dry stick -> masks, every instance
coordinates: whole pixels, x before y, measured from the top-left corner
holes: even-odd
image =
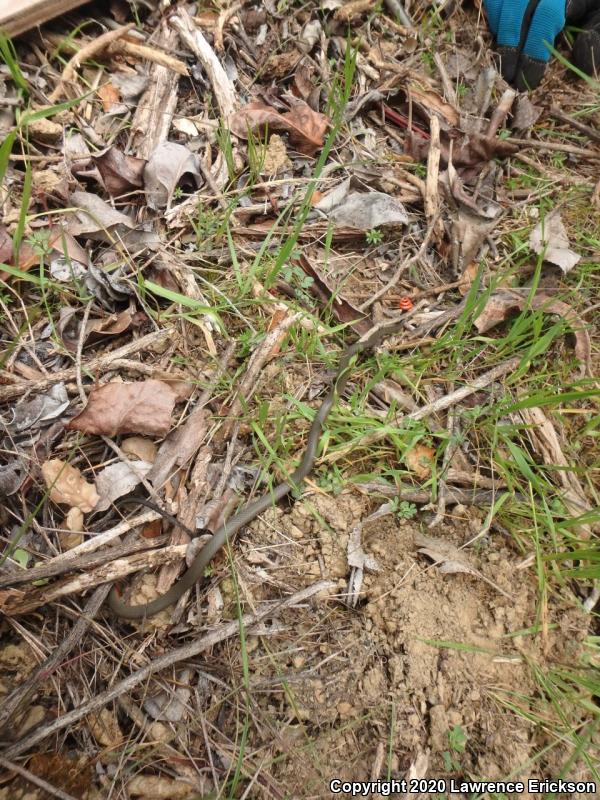
[[[425,418],[460,402],[467,397],[484,388],[499,378],[515,369],[521,361],[520,357],[513,357],[490,370],[463,387],[407,415],[404,419],[411,420],[420,420]],[[388,434],[387,428],[385,427],[380,430],[365,435],[348,447],[337,450],[326,455],[320,459],[321,463],[329,463],[337,460],[347,455],[350,450],[366,446],[385,438]]]
[[[522,139],[509,137],[501,141],[521,147],[525,149],[529,148],[557,152],[561,152],[579,156],[585,159],[592,160],[600,160],[600,151],[594,151],[576,147],[571,145],[537,141],[538,140]]]
[[[163,66],[183,76],[187,77],[189,73],[187,66],[183,61],[174,57],[163,51],[141,44],[132,42],[126,39],[121,40],[113,43],[108,48],[108,52],[120,51]]]
[[[237,2],[222,11],[219,15],[214,33],[214,47],[216,51],[223,52],[224,48],[224,29],[227,22],[241,10],[243,6],[243,2]]]
[[[401,277],[407,269],[422,258],[428,245],[438,219],[438,214],[431,221],[422,243],[417,253],[410,258],[398,268],[390,280],[383,287],[373,294],[363,303],[358,308],[361,312],[366,310],[397,284]]]
[[[430,119],[430,143],[427,162],[426,191],[424,201],[424,208],[427,219],[430,220],[435,217],[438,212],[439,206],[439,192],[438,188],[439,176],[439,167],[441,154],[440,143],[440,123],[437,115],[432,115]]]
[[[12,759],[22,754],[48,737],[59,731],[71,726],[91,713],[105,706],[112,701],[145,681],[156,672],[193,657],[223,641],[239,633],[241,625],[247,628],[285,609],[305,601],[318,593],[335,589],[336,582],[324,580],[297,592],[281,602],[265,602],[256,613],[244,615],[241,620],[235,620],[207,634],[199,639],[156,658],[147,665],[74,710],[63,715],[43,727],[38,727],[35,731],[6,750],[5,757]]]
[[[88,600],[79,618],[68,635],[44,662],[40,664],[36,671],[32,674],[3,701],[0,711],[0,730],[4,728],[6,724],[14,719],[22,705],[28,702],[40,684],[53,674],[81,639],[104,603],[112,585],[99,586]]]
[[[236,94],[233,85],[212,48],[201,32],[195,26],[192,17],[181,7],[176,15],[171,17],[169,23],[178,32],[185,43],[199,59],[207,74],[212,86],[222,117],[226,120],[235,112],[238,103]]]
[[[129,343],[115,350],[92,359],[86,364],[82,365],[82,369],[88,372],[109,368],[116,359],[128,357],[143,350],[155,347],[172,338],[175,329],[171,327],[159,331],[155,331]],[[77,379],[77,369],[74,367],[58,371],[42,379],[23,381],[15,385],[0,386],[0,402],[20,397],[30,390],[41,391],[56,383],[73,381]]]
[[[31,583],[60,575],[71,571],[84,570],[104,564],[115,559],[124,557],[147,550],[151,550],[167,542],[167,535],[162,535],[151,538],[142,538],[132,542],[125,542],[114,546],[98,553],[85,553],[68,561],[57,559],[14,573],[0,575],[0,588],[13,587],[25,583]]]
[[[411,19],[405,10],[402,4],[399,0],[385,0],[385,5],[389,12],[398,19],[406,27],[414,30],[414,25]]]
[[[558,107],[554,106],[551,109],[551,116],[559,120],[560,121],[569,125],[580,132],[584,134],[594,141],[600,143],[600,131],[597,130],[569,116],[563,112]]]
[[[32,773],[28,770],[0,756],[0,765],[6,769],[15,772],[29,782],[37,786],[60,800],[77,800],[73,796],[53,786],[46,781]]]
[[[49,586],[27,590],[22,597],[9,596],[3,603],[2,610],[8,617],[29,613],[42,605],[46,605],[60,598],[75,594],[79,595],[87,590],[100,584],[112,583],[137,572],[149,570],[179,561],[185,557],[187,545],[169,545],[165,547],[136,553],[122,558],[114,559],[94,569],[54,583]]]
[[[78,51],[68,62],[64,69],[58,85],[50,95],[48,99],[51,104],[56,103],[64,92],[67,83],[75,78],[76,70],[82,62],[90,58],[105,49],[108,45],[121,37],[135,27],[135,23],[130,23],[113,31],[109,31],[92,40]]]

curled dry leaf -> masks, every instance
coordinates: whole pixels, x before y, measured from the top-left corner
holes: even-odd
[[[130,796],[142,796],[145,798],[153,800],[184,800],[192,795],[197,796],[198,794],[195,788],[192,784],[170,778],[153,775],[145,775],[141,774],[131,779],[127,784],[127,790]]]
[[[100,498],[95,509],[100,512],[107,510],[116,499],[130,493],[146,476],[151,467],[149,463],[142,461],[137,461],[130,465],[125,462],[122,461],[109,465],[98,473],[96,477],[96,487]]]
[[[172,142],[162,142],[153,152],[143,170],[144,187],[146,192],[147,202],[151,209],[157,210],[168,206],[178,185],[186,175],[191,176],[196,186],[201,184],[201,174],[198,164],[198,157],[185,146]]]
[[[156,444],[151,440],[141,436],[133,436],[123,440],[121,444],[121,449],[127,456],[132,456],[136,459],[153,464],[156,458],[157,448]]]
[[[84,513],[89,512],[97,506],[99,496],[94,485],[89,483],[84,479],[79,470],[66,462],[59,459],[52,459],[42,464],[41,471],[47,487],[50,489],[50,497],[53,502],[79,508]]]
[[[111,196],[117,196],[143,186],[143,174],[146,160],[122,153],[117,147],[112,146],[99,155],[92,157],[98,169],[105,187]]]
[[[491,295],[483,310],[474,323],[477,329],[481,333],[490,329],[504,321],[513,314],[521,311],[528,305],[535,310],[541,310],[546,313],[558,315],[567,321],[572,328],[575,339],[575,355],[582,364],[582,369],[588,376],[592,377],[590,336],[584,322],[569,305],[543,293],[538,294],[531,298],[527,294],[514,290],[502,290]]]
[[[544,260],[560,267],[567,274],[579,261],[581,256],[570,249],[566,230],[559,212],[556,208],[544,217],[532,231],[529,238],[529,244],[536,254],[543,254]]]
[[[405,454],[405,462],[407,467],[420,479],[426,479],[431,475],[432,467],[436,451],[432,448],[421,444],[418,444]]]
[[[94,714],[89,715],[87,718],[88,727],[95,740],[101,745],[105,747],[113,747],[122,741],[123,735],[114,712],[105,707]]]
[[[176,400],[176,393],[164,382],[152,379],[131,383],[112,382],[91,390],[86,408],[67,424],[68,428],[91,434],[104,435],[112,437],[122,433],[137,433],[160,436],[166,435],[171,426],[171,416]]]
[[[300,152],[312,156],[323,144],[325,134],[330,123],[329,118],[318,112],[313,111],[305,101],[297,98],[287,97],[287,102],[291,106],[289,111],[280,114],[273,108],[260,101],[252,102],[230,116],[229,123],[231,132],[242,139],[248,138],[248,133],[264,132],[267,127],[270,132],[283,132],[289,134],[290,142]]]

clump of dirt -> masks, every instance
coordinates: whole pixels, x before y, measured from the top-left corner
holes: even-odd
[[[391,515],[364,524],[362,548],[377,560],[380,571],[366,573],[357,609],[316,600],[306,614],[285,614],[285,632],[259,641],[250,658],[254,688],[261,690],[259,702],[279,732],[279,750],[273,753],[273,774],[301,797],[321,796],[331,777],[368,780],[384,746],[386,774],[391,751],[391,772],[402,777],[418,752],[429,753],[429,776],[469,774],[488,778],[556,776],[561,754],[555,752],[534,767],[528,761],[541,750],[543,735],[525,715],[536,692],[527,659],[542,663],[576,655],[587,622],[575,608],[547,636],[513,635],[531,627],[537,620],[535,572],[515,569],[520,557],[500,538],[466,550],[477,569],[505,593],[469,574],[444,574],[419,552],[413,538],[427,529],[419,520],[401,520]],[[279,584],[297,588],[323,578],[334,579],[344,594],[348,577],[347,550],[350,528],[368,515],[368,500],[349,493],[336,497],[314,494],[289,510],[273,509],[252,530],[245,542],[246,555],[259,551],[264,562],[269,561]],[[474,536],[469,516],[458,516],[434,531],[436,536],[459,547]],[[522,707],[523,716],[508,709],[508,702]],[[272,683],[285,674],[285,691]],[[456,745],[457,734],[464,739],[464,749]]]

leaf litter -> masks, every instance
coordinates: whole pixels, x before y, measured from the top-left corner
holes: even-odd
[[[77,797],[188,797],[222,791],[239,757],[244,761],[231,793],[320,797],[332,772],[351,780],[386,774],[446,775],[449,731],[460,727],[469,738],[460,769],[476,775],[525,775],[532,760],[541,775],[555,776],[571,754],[563,734],[549,743],[522,718],[500,707],[485,687],[503,685],[533,699],[538,691],[524,663],[577,665],[589,621],[563,593],[538,599],[531,539],[522,531],[507,537],[514,508],[541,485],[504,472],[511,455],[550,486],[551,513],[587,542],[595,536],[590,488],[577,471],[570,440],[593,441],[594,338],[584,279],[598,255],[593,227],[584,230],[597,189],[597,140],[575,142],[569,122],[595,103],[587,83],[560,90],[567,121],[557,125],[543,91],[518,97],[497,75],[489,49],[472,50],[488,34],[474,10],[451,5],[434,15],[420,2],[397,20],[398,2],[277,4],[269,0],[166,13],[155,5],[112,3],[96,21],[77,10],[16,41],[17,67],[3,74],[5,132],[15,132],[3,162],[0,306],[2,333],[0,489],[8,575],[58,564],[47,583],[34,582],[35,606],[54,615],[49,627],[39,612],[8,619],[0,726],[10,721],[33,773]],[[293,469],[343,343],[402,313],[406,326],[363,366],[357,365],[322,438],[322,460],[292,506],[272,508],[208,567],[205,585],[184,598],[176,610],[133,629],[103,612],[104,583],[119,575],[133,602],[151,600],[172,581],[200,545],[156,510],[120,504],[120,497],[142,496],[200,534],[252,490],[257,497]],[[493,449],[476,423],[500,396],[527,400],[525,381],[513,386],[507,373],[465,396],[460,393],[502,360],[514,324],[517,355],[529,358],[530,380],[549,363],[582,365],[564,410],[532,390],[534,407],[509,412],[513,450],[507,455],[508,418],[493,419],[500,438]],[[215,644],[200,665],[171,663],[136,686],[120,682],[203,635],[198,625],[225,631],[240,607],[253,611],[331,578],[347,596],[348,608],[320,593],[245,630],[249,688],[242,681],[241,647],[233,641]],[[52,761],[42,750],[50,721],[80,710],[79,722],[67,724],[70,759]],[[24,670],[9,658],[24,629],[43,653]],[[23,584],[10,585],[1,572],[3,610],[27,606]],[[140,762],[137,736],[145,731],[157,749],[151,763]],[[249,708],[248,750],[239,756],[237,721]],[[436,508],[443,523],[435,540],[419,531]],[[558,317],[574,337],[556,337],[537,353]],[[25,677],[30,672],[45,705],[30,705]],[[305,729],[311,732],[310,758],[294,743]],[[149,564],[164,566],[160,573],[125,578]],[[554,713],[528,700],[527,718]],[[583,465],[595,469],[592,446],[579,450]],[[355,757],[348,730],[369,744]],[[114,698],[92,708],[94,698],[116,685]],[[154,541],[162,526],[171,538],[166,551]],[[15,797],[23,778],[14,773],[7,790]],[[65,683],[51,680],[57,665],[69,672]],[[513,638],[539,621],[540,635]],[[424,643],[454,642],[463,652]],[[447,422],[450,408],[460,422],[455,430]],[[40,729],[37,745],[23,738]]]

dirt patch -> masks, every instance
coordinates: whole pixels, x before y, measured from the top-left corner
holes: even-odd
[[[274,711],[280,746],[274,754],[273,776],[303,797],[322,797],[332,776],[355,780],[371,779],[383,747],[386,755],[381,774],[404,775],[417,753],[429,753],[429,776],[477,775],[489,779],[513,777],[556,777],[561,762],[556,747],[533,766],[528,762],[546,743],[542,729],[524,716],[536,691],[526,659],[544,663],[560,660],[567,648],[571,659],[579,647],[587,620],[576,609],[545,637],[513,636],[531,627],[537,619],[535,575],[531,569],[516,569],[520,557],[498,537],[468,551],[477,568],[510,597],[506,597],[482,580],[465,574],[444,575],[417,551],[413,537],[426,525],[389,516],[365,525],[362,541],[365,551],[376,558],[381,571],[366,574],[358,609],[317,601],[305,615],[286,614],[284,635],[264,638],[250,656],[254,686],[263,688],[284,672],[286,689],[262,693],[258,702],[270,716]],[[337,579],[341,593],[346,589],[349,528],[367,514],[367,500],[347,493],[337,498],[314,494],[288,511],[274,509],[245,540],[276,564],[277,582],[291,588],[323,577]],[[477,519],[457,516],[434,534],[459,546],[472,538]],[[514,714],[507,705],[518,704],[524,715]],[[262,657],[264,647],[274,660]]]

